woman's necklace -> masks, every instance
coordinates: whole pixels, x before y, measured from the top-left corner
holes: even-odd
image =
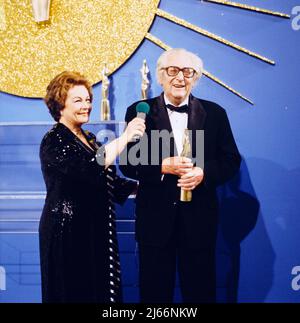
[[[77,129],[74,129],[76,130],[72,131],[75,135],[80,140],[86,145],[91,148],[91,146],[89,142],[88,142],[86,138],[82,132],[81,128]]]
[[[80,127],[79,129],[75,129],[72,131],[77,137],[81,137],[82,139],[83,135]]]

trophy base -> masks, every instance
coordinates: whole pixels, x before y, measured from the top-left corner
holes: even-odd
[[[192,191],[183,190],[181,189],[180,197],[180,201],[185,202],[190,202],[192,199]]]

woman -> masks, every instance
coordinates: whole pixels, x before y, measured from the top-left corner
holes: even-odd
[[[42,298],[44,302],[120,302],[122,297],[121,292],[120,270],[112,200],[123,202],[135,188],[135,183],[116,176],[114,171],[109,167],[133,137],[143,135],[145,128],[143,120],[137,118],[128,124],[127,128],[121,136],[105,146],[100,147],[95,144],[95,135],[82,131],[81,126],[88,121],[92,106],[92,88],[86,79],[77,72],[63,72],[55,77],[48,86],[45,101],[50,113],[57,123],[44,137],[41,143],[40,152],[41,166],[47,190],[47,195],[39,226],[42,285]],[[105,160],[102,165],[96,161]]]

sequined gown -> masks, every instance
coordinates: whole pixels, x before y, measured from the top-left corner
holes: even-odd
[[[98,147],[94,144],[94,135],[90,133],[86,136],[93,149],[81,142],[64,124],[58,123],[43,138],[40,148],[40,157],[42,170],[47,190],[47,195],[39,226],[42,291],[42,302],[96,302],[100,303],[113,302],[118,302],[122,301],[120,268],[115,226],[115,218],[112,197],[116,194],[115,201],[123,203],[136,185],[131,182],[117,177],[112,169],[106,170],[97,163],[95,156]]]

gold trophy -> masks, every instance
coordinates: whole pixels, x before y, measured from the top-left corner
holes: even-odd
[[[140,70],[142,77],[141,91],[142,95],[142,100],[143,100],[147,99],[148,93],[149,84],[150,82],[147,76],[148,72],[149,74],[149,69],[146,62],[146,59],[143,60],[143,65],[141,69]]]
[[[183,149],[180,156],[183,157],[191,158],[191,146],[189,138],[189,130],[187,129],[184,130],[183,139]],[[188,190],[185,190],[181,188],[180,197],[180,201],[185,202],[190,202],[192,199],[192,191]]]
[[[51,0],[32,0],[32,5],[34,17],[35,22],[39,23],[41,22],[48,21],[49,19],[49,13]]]
[[[105,63],[104,68],[102,71],[102,91],[101,108],[100,115],[101,121],[109,121],[111,117],[110,114],[110,105],[108,97],[109,95],[109,88],[110,82],[108,78],[109,72],[107,68],[107,63],[106,65]]]

